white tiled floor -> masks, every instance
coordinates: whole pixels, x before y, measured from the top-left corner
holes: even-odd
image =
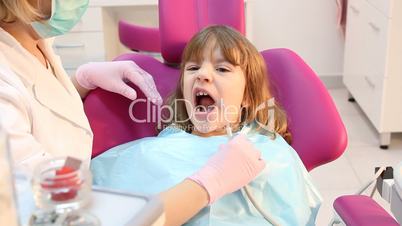
[[[323,204],[319,212],[316,224],[320,226],[328,224],[333,215],[332,204],[335,198],[345,194],[351,194],[355,192],[374,175],[374,167],[379,166],[392,166],[402,161],[402,133],[398,134],[393,134],[390,146],[388,150],[383,150],[379,148],[379,142],[378,135],[374,128],[357,104],[348,102],[347,89],[331,89],[329,92],[333,98],[347,130],[349,142],[345,153],[338,159],[328,164],[319,167],[310,172],[313,178],[324,199]],[[389,205],[376,194],[375,199],[389,211]]]

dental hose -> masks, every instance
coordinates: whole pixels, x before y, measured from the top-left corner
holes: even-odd
[[[280,224],[274,220],[272,216],[268,213],[263,210],[261,206],[257,203],[250,191],[250,189],[248,185],[245,185],[242,189],[247,196],[247,197],[258,212],[263,216],[265,220],[274,226],[280,226]],[[232,129],[229,122],[227,122],[226,127],[226,132],[230,140],[233,136]],[[222,98],[221,103],[222,107],[224,107],[224,103]]]
[[[242,188],[243,190],[246,194],[248,198],[251,202],[253,205],[257,210],[264,218],[267,221],[274,226],[280,226],[280,224],[275,221],[270,214],[266,213],[262,208],[255,200],[250,191],[249,187],[247,185]]]

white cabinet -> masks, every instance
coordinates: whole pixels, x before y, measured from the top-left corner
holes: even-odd
[[[105,57],[104,38],[102,20],[102,11],[100,7],[89,7],[86,12],[75,27],[67,34],[56,37],[53,46],[55,51],[61,58],[64,68],[70,76],[74,73],[78,66],[91,61],[104,61]]]
[[[350,0],[348,6],[347,23],[344,58],[344,73],[343,80],[350,93],[360,106],[380,134],[380,144],[382,148],[387,148],[390,142],[390,134],[393,132],[402,132],[402,0]]]

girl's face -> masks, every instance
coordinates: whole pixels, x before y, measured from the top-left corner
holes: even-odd
[[[183,75],[183,93],[186,109],[189,117],[194,126],[193,133],[202,136],[221,135],[225,133],[224,127],[228,122],[235,126],[239,121],[240,112],[245,88],[245,76],[241,68],[230,63],[225,59],[220,49],[211,44],[204,49],[202,62],[186,62],[184,66]],[[224,106],[222,106],[222,99],[224,102]]]

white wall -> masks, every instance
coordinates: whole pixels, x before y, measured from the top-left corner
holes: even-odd
[[[335,0],[247,0],[246,6],[247,20],[246,25],[248,37],[259,50],[281,47],[292,49],[302,57],[313,69],[320,77],[331,76],[342,76],[343,54],[343,39],[341,34],[336,25],[336,4]]]

